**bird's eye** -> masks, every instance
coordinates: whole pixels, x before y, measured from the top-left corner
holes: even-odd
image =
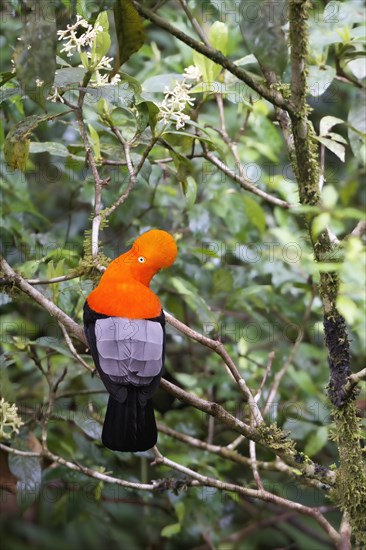
[[[142,256],[139,256],[141,257],[138,257],[138,261],[139,263],[143,263],[147,260]]]

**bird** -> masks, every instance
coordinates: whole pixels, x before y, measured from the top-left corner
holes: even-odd
[[[172,265],[176,259],[178,251],[175,239],[168,232],[158,229],[152,229],[139,236],[128,251],[112,261],[104,272],[97,286],[88,296],[84,304],[84,330],[91,354],[100,377],[109,394],[107,407],[102,432],[102,444],[113,451],[130,452],[146,451],[157,443],[157,431],[152,398],[159,386],[165,359],[165,318],[161,303],[158,297],[149,286],[152,279],[157,272]]]

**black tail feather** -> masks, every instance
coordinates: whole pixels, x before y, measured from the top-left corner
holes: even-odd
[[[152,399],[147,399],[142,406],[139,397],[139,388],[129,385],[128,390],[127,399],[122,403],[116,400],[111,395],[109,398],[102,434],[102,441],[105,446],[112,450],[127,452],[145,451],[151,448],[156,444],[157,438],[157,432]]]

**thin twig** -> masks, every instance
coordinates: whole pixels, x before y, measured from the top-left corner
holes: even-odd
[[[257,392],[254,397],[257,403],[258,403],[261,397],[263,389],[267,380],[267,379],[271,372],[273,363],[275,356],[275,352],[273,351],[268,354],[268,358],[266,370],[264,374],[259,388]]]
[[[186,0],[178,0],[181,5],[192,25],[198,36],[206,46],[210,46],[207,36],[205,32],[198,22],[189,8],[187,3]]]
[[[70,274],[61,276],[48,279],[26,279],[27,282],[31,285],[37,285],[54,284],[82,277],[80,273],[76,274]]]
[[[86,153],[87,159],[92,171],[94,182],[94,214],[92,224],[92,257],[97,258],[99,247],[99,232],[101,221],[100,213],[102,209],[102,189],[105,182],[99,175],[98,169],[96,163],[89,140],[83,116],[82,106],[83,102],[83,91],[80,91],[79,96],[78,108],[76,111],[76,115],[80,132]]]
[[[89,366],[89,364],[80,356],[76,350],[68,333],[65,326],[61,323],[59,321],[59,324],[67,345],[69,349],[72,354],[82,365],[85,368],[90,372],[92,373],[96,370],[93,367]]]
[[[203,155],[207,160],[216,166],[226,175],[231,179],[236,182],[244,189],[260,197],[271,204],[287,209],[293,208],[295,205],[289,203],[283,200],[273,196],[255,186],[250,182],[244,178],[235,171],[231,169],[214,155],[210,151],[206,150]],[[237,168],[240,169],[240,166]]]
[[[256,456],[256,446],[255,442],[251,440],[249,442],[250,464],[255,482],[258,490],[263,492],[264,488],[258,469],[258,466]]]
[[[346,396],[351,394],[353,389],[362,381],[366,381],[366,368],[363,369],[349,376],[346,383],[344,387],[344,393]]]
[[[30,457],[47,458],[53,462],[64,466],[71,470],[81,473],[97,480],[131,489],[149,491],[154,491],[160,488],[160,481],[152,481],[151,483],[147,484],[132,482],[113,477],[81,465],[81,464],[72,462],[64,459],[46,449],[39,453],[35,452],[22,451],[12,448],[0,443],[0,449],[8,453],[26,457]]]

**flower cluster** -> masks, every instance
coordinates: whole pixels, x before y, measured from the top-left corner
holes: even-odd
[[[79,15],[77,15],[77,21],[73,24],[67,25],[66,30],[62,30],[56,31],[60,40],[66,42],[60,52],[67,52],[67,57],[71,57],[75,52],[82,53],[86,58],[82,58],[83,63],[79,66],[94,72],[90,80],[90,84],[96,86],[116,85],[120,80],[120,75],[116,74],[109,82],[109,73],[101,74],[100,70],[108,71],[112,70],[111,62],[113,61],[113,58],[104,56],[100,59],[92,51],[97,39],[98,33],[103,32],[103,27],[97,23],[94,27]],[[53,94],[48,97],[49,101],[58,101],[59,97],[56,87]],[[77,36],[81,28],[86,30],[79,36]],[[83,48],[90,48],[85,53]],[[87,59],[90,61],[85,61]]]
[[[102,74],[101,75],[100,70],[112,70],[111,62],[114,61],[112,57],[103,56],[97,63],[94,70],[95,70],[91,81],[93,85],[99,86],[112,85],[116,84],[121,80],[119,74],[115,74],[109,82],[109,77],[108,73]],[[87,52],[87,57],[92,60],[92,56],[91,52]]]
[[[97,35],[97,33],[103,31],[103,27],[99,25],[95,28],[79,15],[77,15],[77,21],[72,25],[67,25],[66,30],[61,30],[57,31],[58,39],[63,41],[68,40],[60,52],[67,52],[67,57],[72,57],[75,50],[80,53],[82,47],[91,47]],[[86,29],[86,31],[78,37],[76,33],[80,26]]]
[[[13,433],[19,433],[19,428],[23,423],[21,419],[18,415],[18,413],[16,405],[6,402],[4,398],[1,398],[0,403],[0,440],[10,439]]]
[[[184,112],[187,106],[194,106],[194,99],[190,96],[189,91],[193,85],[187,80],[199,80],[201,76],[199,69],[195,66],[191,66],[186,68],[183,74],[183,80],[175,82],[175,86],[172,90],[167,87],[164,92],[164,99],[159,106],[159,117],[165,125],[169,123],[173,120],[176,126],[176,129],[180,129],[184,127],[186,123],[190,120],[190,116]]]

